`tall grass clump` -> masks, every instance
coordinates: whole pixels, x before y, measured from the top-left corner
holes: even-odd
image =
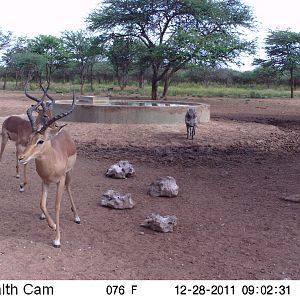
[[[221,85],[213,84],[207,85],[191,84],[184,83],[170,86],[169,91],[169,96],[181,96],[204,97],[218,97],[241,98],[290,98],[290,92],[288,88],[284,86],[273,87],[269,87],[262,85],[249,86],[229,85]],[[300,91],[295,91],[295,97],[300,97]]]
[[[225,85],[210,83],[212,84],[180,83],[172,83],[169,88],[168,96],[201,98],[205,97],[232,98],[256,98],[260,99],[269,98],[290,98],[290,89],[286,86],[276,86],[255,85],[251,86],[245,85]],[[139,88],[135,82],[131,83],[122,91],[116,82],[111,82],[99,83],[95,81],[92,86],[88,81],[84,86],[84,94],[120,96],[124,96],[150,98],[151,92],[151,85],[146,82],[143,88]],[[50,88],[50,93],[62,93],[60,94],[72,93],[74,88],[76,94],[80,94],[80,84],[68,82],[64,83],[60,82],[52,82]],[[11,81],[6,83],[6,90],[11,91],[23,91],[23,86],[20,84],[16,86],[15,82]],[[39,87],[37,83],[31,83],[31,91],[40,91]],[[300,98],[300,91],[294,91],[294,98]],[[158,92],[160,96],[163,91],[163,87],[159,86]]]

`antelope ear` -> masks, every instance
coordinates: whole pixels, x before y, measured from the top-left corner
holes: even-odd
[[[67,124],[63,124],[59,126],[56,127],[59,128],[58,134]]]
[[[58,126],[57,124],[54,128],[49,128],[49,135],[50,139],[52,138],[61,132],[61,130],[68,124],[63,124]]]

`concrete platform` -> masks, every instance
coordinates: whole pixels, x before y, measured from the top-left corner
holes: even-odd
[[[91,103],[84,103],[81,101],[76,102],[76,105],[73,113],[65,118],[66,121],[101,123],[122,124],[175,124],[184,123],[186,113],[188,108],[191,107],[195,108],[198,116],[198,123],[210,122],[210,105],[205,104],[181,102],[147,101],[143,101],[113,100],[108,103],[99,103],[95,102]],[[71,100],[55,101],[54,108],[55,114],[67,111],[71,104]]]
[[[80,103],[85,104],[94,104],[98,103],[105,104],[109,104],[109,97],[90,96],[77,96],[76,98],[76,102],[80,104]]]

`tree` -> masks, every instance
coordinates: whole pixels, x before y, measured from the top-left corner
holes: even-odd
[[[24,51],[26,48],[28,44],[28,42],[27,38],[22,37],[18,37],[13,39],[11,44],[7,46],[3,52],[2,59],[3,64],[4,62],[5,70],[4,77],[3,90],[7,89],[6,88],[7,79],[9,71],[14,71],[15,73],[16,85],[17,87],[18,81],[18,69],[16,69],[13,63],[13,57],[16,53],[20,53]]]
[[[104,59],[100,60],[98,60],[94,68],[94,75],[100,85],[101,82],[105,83],[114,81],[114,72],[113,68],[111,64],[108,60]]]
[[[258,84],[266,84],[269,88],[271,84],[276,84],[276,80],[277,82],[280,78],[280,74],[279,70],[271,66],[263,66],[265,67],[260,66],[253,70],[251,73],[253,77],[253,81],[254,81]]]
[[[149,54],[145,45],[139,41],[135,44],[135,52],[134,67],[137,71],[138,72],[138,76],[139,88],[143,88],[144,86],[144,79],[146,71],[150,66],[151,68],[151,58]]]
[[[108,57],[114,68],[121,90],[122,90],[127,86],[128,82],[128,76],[129,70],[134,60],[135,54],[135,45],[132,40],[128,38],[119,37],[115,38],[112,45],[108,51]]]
[[[276,31],[270,31],[269,34],[265,40],[265,50],[267,55],[267,59],[255,59],[254,64],[260,65],[266,68],[273,68],[276,70],[283,72],[288,71],[290,75],[290,86],[291,98],[295,97],[294,96],[294,74],[295,70],[300,63],[300,33],[292,32],[288,30],[283,31],[280,30]]]
[[[22,77],[25,81],[31,80],[31,78],[35,77],[38,82],[41,83],[43,74],[43,72],[45,69],[47,62],[47,58],[43,55],[35,53],[28,51],[24,51],[26,52],[21,52],[13,54],[12,57],[12,64],[20,73]]]
[[[100,39],[96,37],[90,37],[89,57],[90,77],[90,83],[91,91],[94,91],[93,82],[95,70],[95,68],[98,62],[101,61],[105,54],[105,52],[102,42],[101,44],[101,39]]]
[[[26,80],[29,76],[30,77],[35,74],[40,78],[42,71],[41,67],[44,63],[43,58],[38,55],[31,53],[28,49],[28,44],[29,40],[25,37],[17,37],[12,40],[13,41],[3,54],[2,59],[5,64],[5,74],[3,88],[5,91],[6,87],[6,83],[8,74],[14,73],[15,79],[15,85],[17,88],[19,78]]]
[[[83,94],[83,89],[89,67],[91,63],[95,63],[94,57],[98,54],[98,49],[100,54],[101,47],[100,49],[95,46],[96,44],[95,38],[89,36],[87,32],[83,30],[77,31],[67,31],[63,32],[62,38],[66,47],[67,51],[69,52],[70,58],[74,60],[79,63],[80,75],[81,94]]]
[[[46,77],[47,82],[49,87],[50,85],[53,72],[66,63],[68,56],[65,48],[64,48],[62,39],[56,37],[51,35],[40,35],[30,41],[28,47],[30,51],[37,54],[44,55],[47,60]]]
[[[7,48],[9,48],[12,38],[12,33],[10,32],[5,32],[0,29],[0,52],[4,51],[2,50],[7,50]],[[6,86],[7,76],[7,68],[5,65],[4,78],[3,90],[5,90]],[[6,63],[6,59],[5,54],[4,54],[1,59],[4,63]]]
[[[10,44],[12,36],[12,34],[9,30],[9,32],[4,32],[0,27],[0,51],[2,50]]]
[[[250,51],[250,43],[242,39],[242,29],[249,29],[253,27],[253,18],[251,10],[239,0],[162,0],[158,1],[148,0],[105,0],[100,8],[94,10],[87,19],[89,29],[98,32],[109,40],[119,36],[128,37],[141,41],[146,47],[152,70],[152,99],[157,99],[159,81],[164,80],[166,93],[170,80],[177,71],[193,60],[205,64],[215,64],[228,61],[234,61],[242,51]]]

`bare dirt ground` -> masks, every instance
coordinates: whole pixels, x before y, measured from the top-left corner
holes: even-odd
[[[300,279],[300,204],[281,200],[282,196],[300,194],[300,100],[279,99],[275,100],[201,99],[211,105],[212,122],[198,126],[195,141],[186,141],[184,125],[122,125],[69,123],[66,128],[76,140],[78,156],[73,175],[73,191],[82,222],[79,226],[72,221],[72,215],[66,193],[61,212],[62,248],[56,249],[50,245],[55,233],[44,222],[39,220],[39,200],[41,193],[41,182],[35,171],[34,162],[30,163],[29,172],[30,181],[24,193],[18,191],[19,180],[15,178],[15,152],[13,142],[8,144],[0,164],[0,201],[1,205],[0,232],[0,279]],[[171,199],[150,197],[146,192],[152,180],[161,175],[174,176],[179,186],[179,196]],[[124,193],[131,193],[136,205],[132,210],[117,211],[100,206],[100,197],[107,189],[114,189]],[[178,224],[173,233],[157,233],[139,226],[152,211],[162,215],[175,214],[178,219]],[[29,104],[22,93],[0,92],[0,117],[24,113]],[[110,179],[104,176],[107,167],[121,159],[128,159],[136,168],[136,176],[125,180]],[[50,212],[54,212],[55,185],[51,188],[48,204]]]

